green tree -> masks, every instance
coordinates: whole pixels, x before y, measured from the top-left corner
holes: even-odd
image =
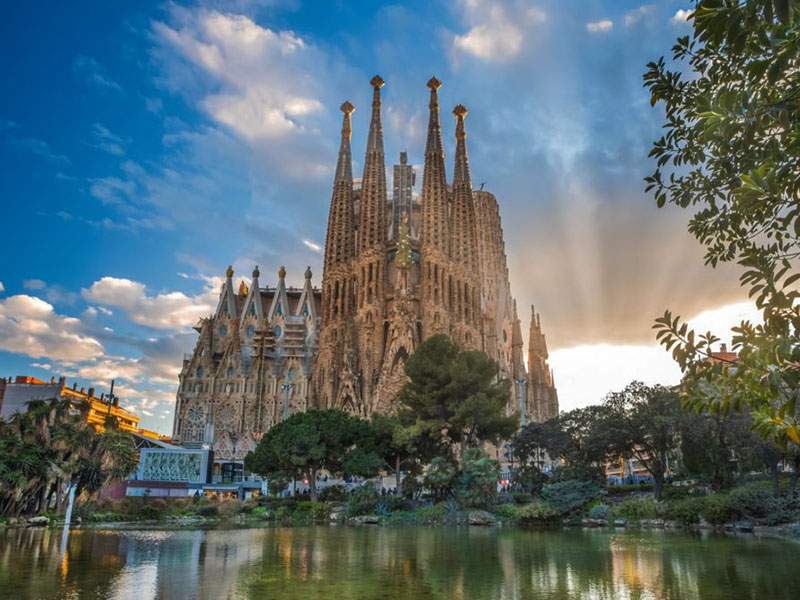
[[[479,448],[471,448],[465,452],[462,468],[456,484],[456,497],[464,507],[485,508],[492,505],[497,495],[497,487],[500,470],[498,462],[492,459]]]
[[[348,454],[344,464],[345,472],[370,478],[381,472],[390,472],[395,475],[396,487],[395,493],[402,496],[402,470],[413,470],[415,465],[414,436],[402,426],[398,417],[393,415],[374,414],[369,421],[363,421],[355,446]]]
[[[800,387],[800,312],[796,260],[800,254],[800,179],[797,175],[800,155],[800,51],[800,4],[794,0],[699,0],[691,17],[693,33],[678,40],[672,51],[675,66],[668,65],[663,58],[649,64],[643,80],[654,104],[663,103],[666,113],[665,134],[654,145],[650,154],[658,162],[654,173],[646,178],[646,189],[653,193],[659,207],[669,203],[694,211],[688,229],[706,248],[705,262],[713,267],[725,262],[736,262],[744,269],[740,281],[763,313],[763,325],[744,322],[733,329],[734,348],[740,351],[735,367],[723,360],[709,360],[712,343],[719,340],[710,332],[699,336],[668,311],[655,324],[658,339],[671,352],[685,374],[683,389],[686,403],[700,410],[740,410],[749,404],[759,432],[781,443],[800,444],[798,391]]]
[[[551,458],[559,458],[565,463],[554,472],[555,479],[565,480],[576,479],[589,479],[600,482],[605,482],[605,463],[609,453],[610,445],[607,435],[608,408],[603,405],[592,405],[560,414],[555,420],[564,435],[551,437],[553,446],[547,449]]]
[[[423,482],[425,487],[431,491],[437,501],[441,501],[451,494],[454,486],[458,470],[450,458],[442,457],[434,457],[430,462],[425,471]]]
[[[462,454],[469,448],[477,447],[487,441],[495,443],[512,435],[518,425],[518,418],[505,412],[509,396],[509,382],[498,378],[498,366],[483,352],[461,350],[445,335],[436,335],[427,340],[409,357],[405,369],[410,381],[404,386],[399,398],[401,405],[400,418],[417,440],[418,453],[428,459],[455,445],[460,445]]]
[[[648,386],[640,382],[632,382],[621,391],[610,393],[605,400],[608,413],[603,425],[610,452],[629,458],[634,457],[653,478],[655,499],[660,500],[667,472],[674,460],[684,415],[681,409],[678,394],[672,390],[660,385]]]
[[[544,473],[544,466],[548,456],[558,457],[569,443],[567,434],[563,431],[557,418],[540,423],[532,422],[523,427],[516,433],[511,442],[512,450],[515,463],[512,476],[515,487],[531,493],[538,492],[548,478]]]
[[[86,420],[84,414],[75,412],[67,402],[54,399],[29,402],[26,411],[15,414],[8,423],[0,423],[0,512],[11,515],[30,514],[53,508],[58,511],[64,510],[65,493],[72,485],[78,494],[93,495],[109,482],[129,476],[138,464],[138,455],[130,435],[112,428],[98,434]]]
[[[319,471],[323,469],[334,475],[342,472],[348,453],[353,450],[363,429],[360,420],[340,410],[330,409],[296,413],[270,429],[263,437],[254,451],[250,452],[245,459],[245,467],[251,472],[273,479],[307,479],[312,500],[318,500],[316,482]]]

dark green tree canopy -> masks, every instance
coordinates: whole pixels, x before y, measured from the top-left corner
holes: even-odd
[[[400,394],[400,420],[416,435],[418,452],[429,458],[442,454],[455,443],[464,449],[478,446],[486,441],[497,442],[512,435],[519,423],[516,415],[505,415],[509,394],[509,382],[498,379],[498,367],[484,352],[460,350],[447,335],[435,335],[422,343],[406,363],[406,373],[410,380]]]

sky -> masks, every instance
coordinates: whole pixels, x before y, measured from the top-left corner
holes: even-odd
[[[738,287],[736,269],[704,267],[702,247],[686,232],[687,212],[659,208],[643,191],[643,178],[655,167],[646,156],[664,121],[661,109],[651,107],[641,79],[647,62],[667,54],[677,37],[689,33],[688,0],[644,3],[626,0],[427,0],[400,3],[284,0],[169,2],[30,2],[7,7],[0,25],[0,166],[0,241],[0,375],[64,376],[104,392],[113,377],[123,404],[140,413],[143,426],[170,433],[180,362],[195,343],[194,323],[214,310],[225,266],[233,264],[238,279],[260,265],[262,283],[273,285],[279,265],[286,265],[289,283],[300,284],[307,264],[319,285],[326,222],[340,127],[339,105],[347,98],[358,107],[353,119],[354,173],[360,171],[367,133],[372,75],[383,76],[383,119],[388,166],[406,149],[413,164],[422,163],[427,119],[427,80],[434,74],[444,83],[440,93],[446,153],[452,161],[455,129],[448,106],[465,103],[472,177],[499,198],[512,286],[526,331],[532,303],[541,314],[563,410],[595,403],[633,379],[674,384],[681,375],[667,353],[655,345],[651,322],[667,308],[721,334],[733,323],[756,315]]]

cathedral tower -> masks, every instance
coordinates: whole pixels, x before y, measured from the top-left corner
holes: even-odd
[[[478,291],[480,287],[475,208],[472,190],[466,143],[465,118],[468,112],[464,106],[459,104],[453,110],[456,120],[456,147],[452,188],[450,243],[450,255],[452,266],[447,282],[447,296],[451,314],[451,327],[452,337],[462,346],[473,349],[482,349],[482,342],[480,332],[481,328]]]
[[[428,131],[426,145],[421,197],[422,215],[420,227],[422,331],[423,339],[439,333],[450,334],[449,308],[446,295],[446,288],[450,275],[448,267],[450,262],[449,204],[441,130],[439,119],[439,106],[438,93],[441,83],[435,76],[426,83],[430,90]]]
[[[374,391],[379,372],[379,363],[383,354],[385,301],[386,216],[387,192],[381,110],[381,89],[385,82],[377,74],[370,82],[373,88],[372,111],[365,157],[359,208],[359,220],[357,236],[357,255],[354,265],[354,273],[357,283],[356,333],[358,352],[358,367],[360,371],[360,394],[363,399],[374,399]],[[358,406],[358,411],[369,415],[373,406],[362,401]]]
[[[320,351],[314,370],[318,405],[322,408],[341,405],[340,380],[354,375],[346,372],[344,357],[354,355],[351,318],[355,308],[353,265],[355,245],[354,203],[351,146],[351,116],[356,108],[347,100],[339,107],[343,114],[341,138],[330,208],[324,258],[322,320],[319,343]],[[356,402],[357,398],[352,398],[350,402]]]
[[[534,420],[538,422],[543,422],[551,419],[558,415],[559,410],[557,393],[553,379],[553,375],[548,363],[548,354],[545,336],[542,331],[540,316],[535,310],[534,306],[531,306],[531,317],[528,350],[528,394],[529,412]]]

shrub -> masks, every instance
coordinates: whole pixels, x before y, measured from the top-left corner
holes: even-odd
[[[367,483],[358,488],[353,491],[348,499],[346,512],[348,517],[364,515],[373,513],[376,507],[379,497],[376,490],[372,484]]]
[[[593,500],[603,495],[604,491],[601,487],[592,481],[571,480],[567,480],[543,486],[541,496],[543,501],[561,514],[567,514],[577,510]]]
[[[420,507],[415,512],[415,519],[418,525],[434,525],[444,523],[448,514],[448,509],[446,505],[442,504],[437,504]]]
[[[530,504],[518,507],[516,517],[516,521],[523,525],[540,525],[554,523],[559,519],[560,511],[545,502],[537,501]]]
[[[769,489],[758,483],[752,483],[734,489],[728,495],[728,506],[734,517],[739,518],[746,518],[761,519],[766,518],[773,507],[776,499]]]
[[[494,504],[497,494],[497,485],[499,473],[499,464],[479,449],[473,448],[465,452],[462,470],[456,486],[456,497],[463,506],[471,508],[485,508]]]
[[[516,521],[520,507],[515,504],[503,504],[496,507],[494,511],[495,515],[502,520],[509,521]]]
[[[593,519],[604,520],[608,519],[610,510],[607,504],[596,504],[590,508],[588,515],[589,518]]]
[[[644,519],[651,519],[659,517],[656,503],[652,498],[639,496],[635,496],[627,498],[622,502],[613,507],[611,513],[614,518],[624,518],[631,521],[638,521]]]
[[[653,484],[649,483],[644,483],[640,484],[609,485],[606,489],[609,496],[619,496],[626,495],[637,492],[653,491]]]
[[[299,501],[291,514],[291,522],[296,523],[325,522],[330,518],[330,507],[327,503],[310,501]]]
[[[676,521],[684,525],[690,525],[698,523],[703,509],[704,503],[703,498],[695,498],[690,497],[682,499],[665,501],[665,510],[664,514],[665,518]]]
[[[702,516],[709,523],[715,525],[720,525],[734,520],[736,515],[731,509],[729,503],[728,496],[724,494],[714,494],[706,497],[703,501]]]
[[[219,515],[219,511],[217,505],[203,505],[198,507],[196,511],[199,516],[206,517],[215,517]]]
[[[533,497],[531,493],[525,492],[512,492],[511,494],[513,501],[517,504],[528,504],[533,501]]]
[[[328,502],[329,501],[334,501],[341,502],[346,500],[347,496],[346,489],[342,485],[336,484],[324,488],[319,494],[320,500]]]

